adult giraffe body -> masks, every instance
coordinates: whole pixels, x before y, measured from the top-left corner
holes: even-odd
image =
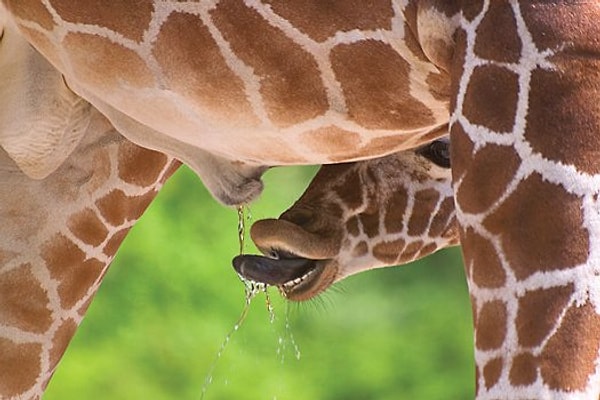
[[[106,7],[97,1],[19,1],[5,0],[5,5],[26,38],[65,76],[70,88],[90,102],[108,117],[116,128],[135,143],[174,155],[194,169],[216,197],[227,203],[236,204],[253,199],[261,189],[259,178],[264,166],[296,164],[320,164],[380,156],[419,145],[441,135],[436,129],[447,122],[449,98],[448,53],[437,45],[449,40],[446,26],[431,25],[419,39],[415,34],[418,24],[417,9],[379,0],[365,4],[359,1],[334,2],[325,7],[319,0],[296,6],[294,2],[194,1],[126,1]],[[429,50],[439,67],[428,61],[422,50]]]
[[[597,399],[600,394],[600,260],[597,254],[600,228],[599,130],[600,64],[600,10],[595,2],[559,1],[435,1],[313,2],[231,0],[194,2],[149,1],[120,2],[104,8],[96,1],[36,0],[2,1],[26,38],[64,75],[70,87],[108,117],[113,125],[133,142],[171,154],[192,166],[215,195],[228,204],[251,200],[260,190],[259,177],[264,165],[337,162],[380,156],[425,142],[443,134],[438,128],[450,122],[455,198],[475,318],[478,398],[538,398]]]

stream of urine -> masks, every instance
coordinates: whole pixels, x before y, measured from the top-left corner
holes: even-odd
[[[249,313],[251,302],[262,291],[265,295],[265,300],[270,322],[273,327],[276,319],[272,301],[266,284],[252,281],[239,276],[245,288],[245,302],[244,307],[238,319],[230,331],[226,335],[217,352],[213,361],[210,366],[205,378],[203,385],[200,399],[204,399],[207,390],[213,380],[213,375],[216,367],[226,348],[235,332],[238,331]],[[285,313],[285,317],[284,334],[278,336],[276,353],[282,364],[285,359],[285,351],[288,341],[291,345],[296,359],[300,361],[301,353],[292,333],[290,322],[289,302],[286,302]],[[237,207],[238,223],[239,254],[243,254],[246,234],[246,222],[251,218],[246,213],[247,208],[242,205]]]

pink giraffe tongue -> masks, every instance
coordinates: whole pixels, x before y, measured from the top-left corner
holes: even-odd
[[[239,255],[234,258],[232,262],[234,268],[243,278],[262,283],[278,286],[302,277],[315,268],[315,261],[301,258],[290,258],[274,259],[266,257],[254,255]]]

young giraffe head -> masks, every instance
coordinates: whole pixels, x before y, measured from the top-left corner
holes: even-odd
[[[458,244],[449,158],[448,140],[441,139],[415,151],[408,151],[373,160],[322,167],[300,199],[278,219],[259,220],[252,226],[251,235],[258,248],[269,257],[243,255],[234,258],[234,267],[245,278],[277,286],[288,299],[299,301],[314,297],[336,282],[350,275],[369,269],[406,263],[427,255],[441,248]]]

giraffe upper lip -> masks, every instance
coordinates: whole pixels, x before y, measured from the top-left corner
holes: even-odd
[[[295,283],[300,283],[303,277],[308,274],[316,268],[316,261],[303,258],[281,258],[277,259],[256,255],[238,255],[232,261],[234,269],[243,277],[250,280],[270,285],[279,286],[288,285],[296,280],[301,280]]]

